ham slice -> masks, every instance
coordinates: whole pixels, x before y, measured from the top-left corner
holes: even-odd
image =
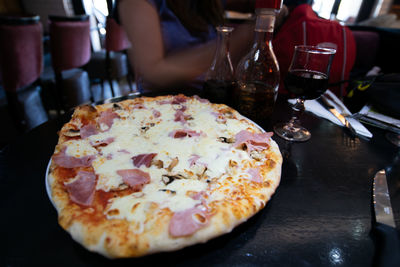
[[[200,102],[203,103],[209,103],[209,100],[202,98],[197,95],[192,96]]]
[[[113,123],[114,119],[119,118],[119,115],[116,113],[111,110],[113,109],[109,109],[101,113],[100,116],[98,120],[99,125],[100,124],[104,124],[108,126],[108,128],[112,128],[111,127]]]
[[[84,126],[80,129],[80,135],[82,139],[84,139],[92,135],[94,135],[98,133],[98,130],[95,124],[91,123]]]
[[[177,110],[174,116],[174,121],[177,122],[182,122],[180,123],[185,124],[191,117],[191,116],[186,114],[181,110]]]
[[[96,182],[96,175],[92,172],[83,171],[79,171],[74,181],[70,183],[66,183],[65,186],[69,194],[71,200],[76,203],[81,205],[88,206],[92,204],[94,197]]]
[[[208,214],[204,211],[197,207],[195,207],[179,212],[175,212],[171,219],[169,226],[169,234],[174,237],[188,236],[193,234],[200,229],[206,226],[209,222],[208,218]]]
[[[130,186],[133,190],[138,191],[142,189],[144,185],[149,183],[150,181],[150,177],[149,173],[142,171],[138,169],[122,169],[124,170],[119,170],[118,169],[117,174],[121,176],[124,182],[125,183]]]
[[[173,132],[169,133],[169,136],[175,138],[193,137],[202,135],[203,134],[205,133],[201,132],[197,132],[193,130],[181,129],[179,130],[174,130]]]
[[[90,144],[94,147],[100,146],[104,146],[109,144],[115,141],[115,138],[113,137],[109,137],[103,140],[91,141]]]
[[[171,100],[167,100],[157,101],[157,103],[161,105],[168,104],[181,104],[186,102],[188,100],[183,96],[178,96],[180,95],[176,96],[172,99]]]
[[[224,115],[220,113],[212,112],[210,113],[214,116],[215,116],[216,119],[215,119],[218,123],[222,123],[225,124],[227,120],[226,119]]]
[[[188,160],[189,162],[189,166],[191,167],[196,164],[197,160],[200,159],[200,156],[196,154],[192,154],[189,158]]]
[[[140,154],[133,157],[132,156],[133,163],[135,167],[139,167],[142,165],[144,165],[149,168],[151,166],[151,162],[153,158],[158,154],[156,153],[149,153],[147,154]]]
[[[69,157],[66,153],[66,147],[65,147],[58,153],[53,155],[52,159],[55,164],[61,167],[67,168],[84,167],[90,167],[93,161],[96,157],[95,155],[84,156],[79,158],[70,156]]]
[[[180,95],[177,96],[176,95],[172,101],[172,104],[181,104],[186,102],[187,101],[186,97],[182,96],[178,96]]]
[[[251,181],[258,183],[262,183],[262,178],[260,174],[260,170],[257,168],[250,168],[252,169],[248,169],[247,172],[251,177]]]
[[[270,144],[270,138],[273,134],[272,132],[258,133],[254,133],[244,130],[241,131],[235,135],[235,143],[232,145],[235,147],[239,147],[243,145],[245,145],[247,152],[250,152],[254,150],[258,151],[263,150],[268,148]]]
[[[155,109],[152,110],[153,115],[155,118],[159,118],[161,115],[160,111],[159,111]]]

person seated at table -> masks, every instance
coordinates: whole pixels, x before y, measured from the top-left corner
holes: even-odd
[[[131,62],[137,75],[137,82],[139,90],[167,88],[193,87],[202,88],[202,76],[210,66],[216,49],[216,32],[215,27],[223,24],[224,19],[223,15],[224,9],[222,1],[214,0],[120,0],[118,4],[119,18],[132,44],[131,55]],[[233,31],[230,48],[234,63],[248,49],[251,42],[253,33],[251,26],[243,25]]]
[[[350,72],[355,62],[356,50],[355,40],[350,29],[341,25],[337,21],[327,20],[319,17],[312,9],[312,0],[283,0],[289,11],[290,12],[279,29],[275,34],[273,40],[273,48],[280,66],[281,78],[280,92],[287,92],[284,87],[283,82],[289,67],[294,51],[294,45],[313,45],[337,49],[333,60],[330,72],[329,83],[338,85],[329,87],[339,98],[346,94],[344,81],[348,80]]]

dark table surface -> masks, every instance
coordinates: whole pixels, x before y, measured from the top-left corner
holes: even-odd
[[[303,125],[311,131],[313,137],[308,142],[291,144],[274,135],[284,156],[281,183],[272,199],[263,210],[228,234],[201,244],[170,253],[161,253],[137,259],[109,260],[97,254],[89,252],[77,243],[58,225],[56,212],[47,196],[45,188],[45,174],[47,165],[58,139],[57,132],[69,116],[43,124],[4,149],[0,153],[0,266],[82,266],[125,265],[134,266],[156,264],[186,266],[222,265],[237,266],[372,266],[377,246],[371,233],[373,215],[371,195],[373,175],[380,169],[386,169],[396,224],[400,227],[400,150],[385,139],[383,130],[368,127],[374,135],[370,141],[350,138],[339,126],[305,113],[302,118]],[[279,97],[273,116],[269,121],[257,121],[266,131],[271,131],[274,123],[289,120],[290,110],[283,97]]]

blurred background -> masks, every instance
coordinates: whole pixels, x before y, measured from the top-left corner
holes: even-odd
[[[122,46],[120,50],[107,48],[107,19],[112,12],[116,0],[0,0],[0,16],[4,17],[13,16],[25,16],[38,15],[42,25],[43,59],[43,67],[40,72],[38,86],[34,91],[43,103],[44,115],[42,119],[33,124],[22,121],[22,126],[15,123],[15,119],[10,112],[10,96],[5,89],[0,75],[0,123],[2,130],[0,134],[0,149],[20,135],[38,125],[61,114],[73,106],[86,101],[94,102],[126,93],[135,92],[134,71],[129,66],[126,55],[129,45]],[[314,0],[312,8],[319,16],[327,19],[336,20],[348,26],[355,31],[374,34],[373,45],[375,51],[370,51],[371,40],[362,35],[357,43],[358,52],[356,57],[364,62],[355,65],[355,73],[365,73],[373,67],[378,66],[386,73],[400,73],[400,69],[398,48],[400,44],[400,0]],[[54,70],[50,45],[49,16],[64,17],[76,17],[80,20],[79,14],[87,16],[90,23],[90,60],[83,65],[83,70],[88,73],[90,92],[90,96],[75,98],[71,105],[62,108],[53,104],[57,102],[54,89],[57,83],[56,74]],[[240,19],[246,18],[246,13],[242,16],[228,18],[231,22],[240,23]],[[0,59],[5,53],[4,48],[0,53]]]

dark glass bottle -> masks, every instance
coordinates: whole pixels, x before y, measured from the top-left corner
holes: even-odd
[[[233,92],[235,85],[235,81],[234,72],[230,56],[229,49],[229,44],[230,38],[233,28],[229,27],[222,26],[216,28],[217,32],[217,46],[215,55],[211,66],[207,72],[206,72],[204,85],[203,88],[204,96],[214,103],[222,103],[230,105]]]
[[[274,105],[277,97],[280,78],[279,66],[275,55],[273,51],[271,42],[273,35],[275,19],[278,9],[272,8],[256,8],[256,23],[254,33],[254,43],[249,53],[241,59],[236,70],[237,87],[235,89],[235,107],[243,115],[255,120],[266,119],[272,114]]]

